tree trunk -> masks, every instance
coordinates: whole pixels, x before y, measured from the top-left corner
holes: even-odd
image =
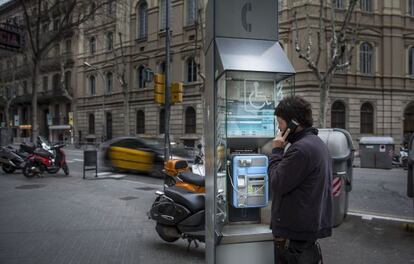
[[[320,106],[319,111],[318,128],[326,128],[326,120],[327,108],[329,93],[330,83],[325,80],[321,80],[319,85],[320,97]]]
[[[125,136],[131,135],[130,134],[130,128],[129,123],[130,125],[129,110],[129,96],[128,85],[126,84],[123,85],[124,97],[124,132]]]
[[[40,71],[38,61],[39,60],[35,59],[33,61],[33,70],[31,78],[32,88],[32,142],[36,142],[37,136],[39,135],[38,126],[37,112],[38,108],[37,101],[37,80]]]

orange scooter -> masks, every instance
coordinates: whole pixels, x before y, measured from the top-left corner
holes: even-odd
[[[189,167],[187,162],[183,160],[172,159],[167,161],[164,165],[165,180],[165,184],[169,187],[174,186],[196,193],[205,193],[205,180],[203,176],[196,174],[192,173]]]

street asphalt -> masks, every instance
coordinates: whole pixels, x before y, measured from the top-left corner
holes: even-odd
[[[0,173],[0,264],[19,263],[48,263],[143,263],[147,264],[173,263],[204,263],[204,244],[197,248],[186,249],[187,243],[183,240],[170,244],[162,241],[157,235],[154,228],[154,222],[148,219],[146,213],[154,199],[154,191],[162,187],[162,181],[148,176],[101,172],[96,180],[89,171],[88,180],[82,180],[82,162],[83,156],[81,150],[67,149],[68,162],[71,172],[70,176],[64,176],[61,171],[56,175],[46,175],[42,178],[27,179],[18,172],[11,175]],[[396,263],[414,263],[414,233],[406,231],[403,226],[404,219],[413,220],[413,201],[405,196],[406,180],[406,171],[401,169],[385,170],[371,170],[354,168],[354,187],[350,197],[350,211],[355,213],[348,216],[343,224],[335,229],[332,237],[320,241],[325,263],[339,263],[377,263],[381,264]],[[382,220],[374,216],[391,216],[398,221]]]

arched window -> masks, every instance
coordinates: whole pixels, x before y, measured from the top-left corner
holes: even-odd
[[[372,0],[361,0],[361,10],[364,12],[372,12]]]
[[[336,101],[332,104],[331,113],[331,127],[334,128],[341,128],[345,129],[346,127],[346,121],[345,123],[346,117],[346,113],[345,106],[342,102],[338,101]]]
[[[187,74],[187,82],[193,82],[197,81],[197,66],[195,61],[193,57],[189,57],[186,62]]]
[[[163,109],[161,109],[159,113],[159,132],[160,134],[164,134],[165,132],[165,110]]]
[[[409,56],[408,60],[409,64],[409,75],[412,77],[414,77],[414,47],[411,47],[409,50]],[[414,0],[413,1],[414,3]]]
[[[361,44],[360,49],[360,67],[361,73],[366,74],[372,74],[373,72],[373,63],[374,53],[372,45],[366,42],[365,42]]]
[[[110,72],[109,71],[106,75],[106,93],[112,93],[113,89],[113,74]]]
[[[166,4],[166,0],[161,0],[159,1],[160,19],[160,30],[163,31],[166,29],[166,14],[165,10]],[[168,1],[169,5],[168,7],[169,13],[169,22],[171,22],[171,18],[172,14],[171,9],[171,1]]]
[[[89,134],[95,134],[95,118],[94,114],[89,114],[88,123],[89,127],[88,125],[88,130]]]
[[[96,80],[94,76],[90,76],[89,79],[89,87],[90,95],[95,95],[96,93]]]
[[[188,26],[196,24],[197,20],[197,0],[187,0],[187,21],[186,21]]]
[[[145,67],[143,66],[139,66],[137,70],[137,74],[138,88],[145,88],[146,86],[145,77],[144,79],[145,75]]]
[[[360,112],[361,118],[360,122],[361,132],[363,134],[373,134],[374,132],[374,111],[373,107],[371,103],[365,102],[367,103],[362,104],[361,109],[361,114]]]
[[[137,38],[139,39],[143,39],[147,38],[148,18],[148,14],[147,9],[148,11],[148,5],[146,1],[140,1],[137,6]]]
[[[89,43],[90,48],[90,52],[92,55],[95,54],[96,50],[96,39],[95,37],[91,37]]]
[[[108,32],[107,35],[106,40],[107,38],[107,50],[110,51],[112,50],[113,46],[113,34],[112,32]]]
[[[194,108],[192,107],[188,107],[185,112],[185,133],[188,134],[192,134],[196,133],[196,112]]]
[[[145,134],[145,115],[144,111],[140,110],[138,110],[136,116],[136,134]]]

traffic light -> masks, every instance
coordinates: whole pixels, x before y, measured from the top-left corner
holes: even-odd
[[[172,83],[171,88],[171,103],[173,104],[178,103],[182,103],[183,101],[183,84],[182,82],[178,82],[176,83]]]
[[[154,99],[156,103],[161,104],[165,104],[165,75],[161,74],[155,74],[154,77]]]

